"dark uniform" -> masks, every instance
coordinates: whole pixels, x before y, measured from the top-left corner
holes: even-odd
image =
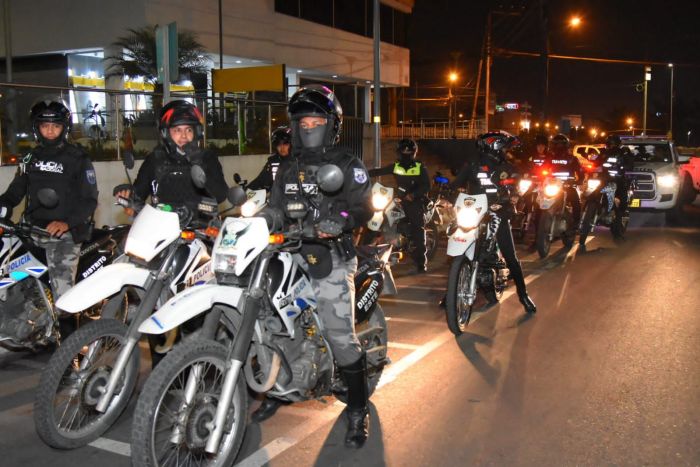
[[[496,235],[497,244],[510,271],[511,276],[516,286],[519,298],[527,312],[534,313],[537,309],[528,295],[521,265],[517,257],[511,230],[510,221],[515,212],[509,189],[515,184],[502,184],[519,176],[511,164],[504,162],[504,159],[486,153],[484,149],[497,153],[501,152],[511,137],[505,133],[498,133],[494,132],[479,136],[481,143],[479,158],[476,164],[467,164],[452,182],[451,186],[467,188],[468,193],[479,194],[486,194],[490,205],[497,205],[501,206],[495,212],[501,219]]]
[[[289,146],[291,143],[291,129],[285,126],[276,128],[272,133],[271,138],[271,144],[275,151],[267,160],[262,170],[256,178],[248,184],[246,188],[253,190],[257,190],[264,189],[269,192],[271,188],[277,172],[282,161],[287,155],[283,156],[279,152],[281,145],[287,145],[287,151],[289,151]]]
[[[630,151],[620,147],[621,142],[619,136],[613,135],[608,139],[606,147],[601,153],[602,158],[601,162],[616,183],[616,187],[615,197],[620,200],[616,222],[622,222],[622,217],[626,215],[629,201],[628,198],[629,182],[625,176],[626,172],[633,169],[634,161],[634,157]]]
[[[425,271],[427,261],[426,256],[425,211],[428,201],[427,195],[430,189],[430,181],[428,171],[423,163],[412,158],[415,150],[409,159],[401,157],[394,164],[368,171],[371,177],[393,174],[398,190],[398,196],[401,200],[401,205],[407,218],[409,240],[415,247],[411,253],[414,261],[419,271]],[[402,141],[410,141],[415,148],[415,142],[409,140],[402,140],[397,150],[400,152]]]
[[[81,148],[65,141],[68,130],[68,122],[63,134],[52,142],[47,142],[38,137],[40,145],[24,158],[18,169],[17,173],[4,194],[0,196],[0,204],[12,208],[18,205],[26,195],[27,207],[24,219],[36,226],[44,228],[53,221],[65,222],[70,230],[58,238],[36,238],[37,243],[46,250],[50,278],[54,295],[57,299],[73,285],[78,264],[80,245],[89,235],[89,224],[97,205],[98,194],[95,170],[86,152]],[[51,188],[57,193],[59,201],[54,208],[46,208],[39,204],[37,193],[41,188]],[[64,105],[60,103],[68,114],[69,119],[70,113]]]
[[[569,139],[564,135],[559,134],[552,139],[553,148],[545,163],[551,165],[552,176],[564,179],[564,178],[571,176],[575,178],[571,181],[571,185],[565,188],[566,198],[572,207],[573,221],[572,230],[578,229],[581,217],[581,206],[579,193],[574,186],[583,181],[584,176],[583,169],[580,164],[578,158],[569,152]]]

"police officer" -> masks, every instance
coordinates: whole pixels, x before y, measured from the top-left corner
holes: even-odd
[[[368,171],[371,177],[393,174],[398,188],[398,195],[408,221],[409,230],[408,232],[409,240],[414,247],[412,254],[416,267],[416,274],[426,273],[426,241],[424,213],[428,201],[427,196],[430,189],[430,181],[427,169],[422,162],[415,160],[418,149],[416,142],[410,139],[403,139],[398,142],[396,150],[398,158],[394,164]]]
[[[623,216],[627,216],[629,182],[625,175],[627,171],[632,170],[634,162],[634,156],[628,148],[622,148],[621,143],[621,138],[617,135],[610,135],[606,140],[606,145],[601,154],[602,158],[601,162],[616,183],[616,188],[615,197],[621,201],[617,209],[617,214],[615,218],[615,223],[621,223]]]
[[[501,219],[496,235],[497,244],[504,258],[516,286],[518,296],[521,303],[527,313],[536,313],[536,306],[528,295],[522,269],[516,253],[510,225],[510,221],[515,211],[510,195],[505,188],[497,183],[501,180],[512,178],[517,175],[514,171],[514,167],[505,161],[505,153],[508,148],[516,139],[508,133],[495,131],[480,135],[477,140],[477,145],[479,152],[479,158],[476,164],[467,164],[459,173],[451,185],[457,187],[466,187],[469,193],[480,194],[487,194],[490,206],[495,204],[501,206],[495,212]]]
[[[534,166],[541,166],[545,162],[548,157],[549,153],[549,141],[546,135],[538,134],[535,138],[535,150],[530,157],[529,161],[531,164],[530,170]]]
[[[37,146],[23,160],[16,175],[4,194],[0,196],[0,205],[6,207],[6,217],[10,217],[12,208],[18,205],[24,197],[28,198],[25,220],[36,226],[44,228],[51,234],[51,238],[37,238],[38,245],[45,249],[52,289],[55,298],[59,297],[73,285],[78,264],[81,242],[88,240],[90,233],[90,222],[96,208],[98,195],[95,171],[87,153],[81,148],[68,142],[68,137],[71,127],[71,112],[65,103],[59,99],[47,99],[37,103],[30,109],[30,117]],[[59,201],[55,207],[49,208],[39,204],[38,191],[44,188],[50,188],[56,191]]]
[[[552,152],[547,159],[547,162],[552,165],[552,173],[562,172],[567,172],[574,177],[573,184],[569,186],[565,189],[567,202],[571,202],[573,219],[572,231],[578,229],[581,217],[581,207],[580,196],[575,186],[583,181],[584,175],[583,170],[579,162],[577,157],[570,153],[570,143],[569,138],[562,134],[558,134],[552,138]]]
[[[283,211],[287,219],[302,219],[303,229],[312,237],[309,242],[303,242],[301,253],[295,257],[310,273],[312,286],[318,298],[319,317],[322,321],[325,336],[347,385],[347,407],[348,429],[345,440],[346,447],[361,448],[368,436],[368,393],[366,359],[354,330],[354,277],[357,267],[357,258],[352,242],[352,229],[365,224],[372,217],[371,194],[368,174],[361,160],[336,145],[342,128],[342,108],[334,93],[324,86],[312,85],[300,89],[291,98],[288,107],[292,131],[292,157],[285,159],[281,165],[271,191],[270,206]],[[343,171],[343,186],[336,193],[324,193],[318,186],[316,176],[318,169],[327,164],[334,164]],[[257,420],[263,420],[273,414],[280,402],[267,398],[253,417]]]
[[[282,126],[275,129],[271,136],[271,142],[274,152],[268,159],[262,170],[256,178],[247,185],[247,188],[253,190],[265,189],[266,191],[270,190],[280,164],[284,158],[290,154],[291,144],[291,129],[285,126]]]
[[[159,122],[160,144],[147,156],[139,170],[133,189],[138,204],[146,201],[149,196],[157,197],[157,202],[189,207],[194,212],[203,197],[213,197],[220,203],[226,198],[228,187],[225,181],[221,165],[216,154],[209,150],[201,148],[204,131],[202,115],[194,105],[184,100],[174,100],[163,106]],[[191,167],[196,164],[202,167],[206,175],[206,189],[199,189],[193,182],[191,176]],[[130,196],[130,190],[123,190],[115,194],[125,198]]]

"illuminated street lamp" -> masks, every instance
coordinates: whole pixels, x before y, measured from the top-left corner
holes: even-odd
[[[582,21],[581,17],[577,15],[573,15],[569,20],[569,26],[573,28],[577,28],[581,25]]]
[[[459,77],[457,73],[452,70],[448,75],[449,86],[448,97],[449,112],[448,113],[449,122],[451,129],[451,137],[454,138],[456,137],[456,100],[453,94],[452,89],[453,84],[456,83]]]

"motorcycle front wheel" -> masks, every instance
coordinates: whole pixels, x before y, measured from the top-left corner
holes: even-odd
[[[588,236],[594,227],[594,223],[595,215],[598,209],[598,203],[590,198],[585,204],[583,212],[580,233],[579,243],[584,244]]]
[[[548,211],[542,211],[541,217],[537,228],[536,243],[537,250],[540,258],[544,258],[548,256],[551,245],[551,240],[549,236],[553,219],[552,214]]]
[[[137,404],[132,429],[132,465],[138,467],[206,465],[210,467],[232,466],[240,448],[246,427],[247,409],[247,394],[243,372],[238,375],[227,423],[217,453],[213,455],[206,452],[205,447],[211,433],[211,426],[221,394],[226,373],[227,348],[210,340],[194,339],[182,343],[167,355],[152,372],[144,387]],[[193,389],[189,404],[185,398],[186,389]]]
[[[126,407],[136,384],[139,367],[139,350],[135,349],[130,356],[112,400],[104,413],[98,412],[96,407],[107,384],[111,371],[126,340],[127,325],[112,319],[101,319],[89,323],[71,334],[53,354],[41,376],[34,405],[34,418],[36,430],[41,439],[49,446],[61,449],[71,449],[86,445],[98,438],[111,427]]]
[[[434,257],[436,253],[438,245],[438,232],[437,228],[435,224],[431,222],[425,226],[426,250],[426,257],[428,261],[431,261]]]
[[[473,305],[468,304],[467,295],[473,270],[472,263],[466,256],[462,255],[453,259],[449,272],[446,299],[446,316],[448,327],[451,332],[457,336],[461,335],[466,329],[471,316]]]

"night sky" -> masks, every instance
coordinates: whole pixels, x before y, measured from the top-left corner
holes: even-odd
[[[544,0],[547,5],[550,29],[550,52],[556,54],[603,58],[676,62],[674,70],[674,128],[677,138],[689,128],[700,138],[700,1],[602,0]],[[455,68],[459,71],[462,85],[474,83],[489,8],[518,12],[520,16],[494,17],[493,40],[495,47],[519,51],[540,52],[541,46],[539,0],[500,2],[453,0],[416,0],[408,42],[411,50],[412,85],[445,85],[448,69]],[[623,115],[632,115],[641,122],[643,94],[635,90],[635,85],[643,81],[643,66],[574,62],[551,59],[550,66],[549,115],[554,119],[566,114],[583,114],[584,120],[615,129],[621,128]],[[492,89],[498,96],[497,102],[529,102],[538,111],[543,70],[539,58],[496,56],[492,68]],[[670,74],[668,66],[653,66],[649,93],[648,128],[667,128],[670,94]],[[567,20],[573,14],[579,14],[584,22],[576,31],[568,27]]]

